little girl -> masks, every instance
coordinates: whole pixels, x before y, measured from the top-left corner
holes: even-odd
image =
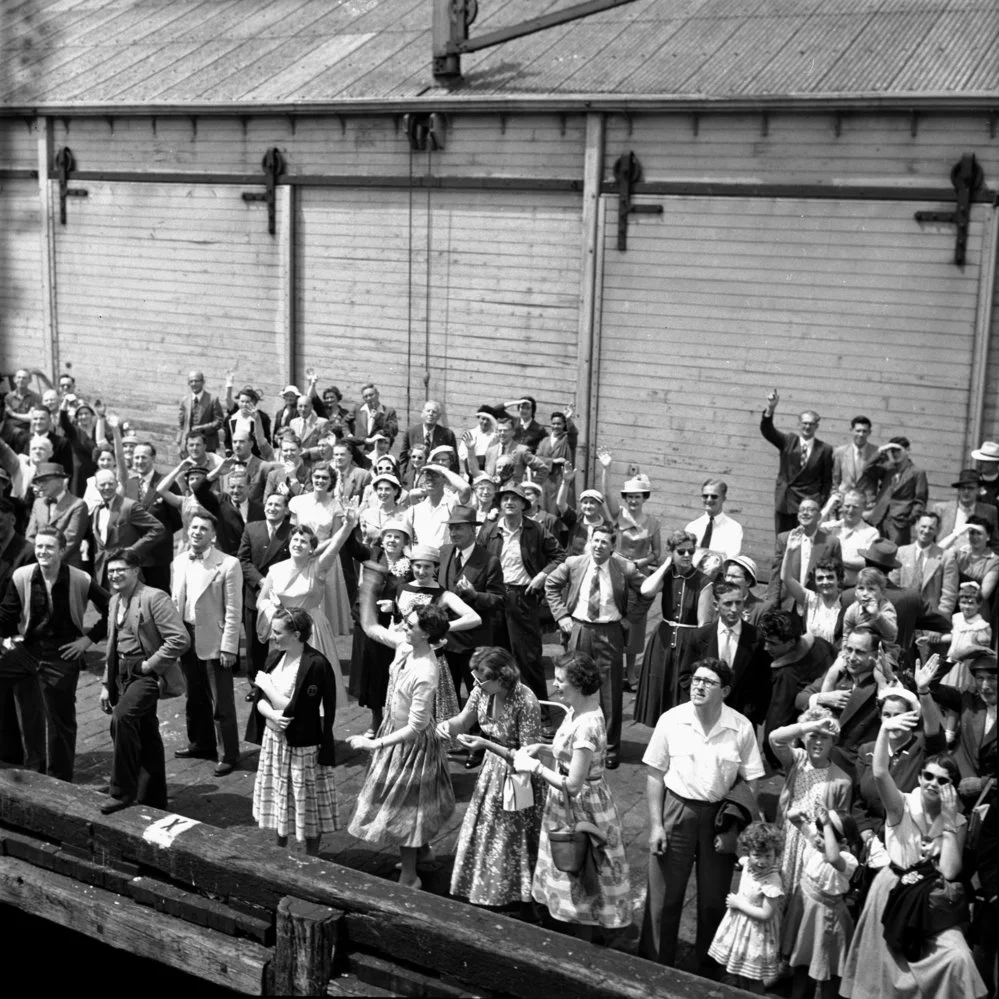
[[[846,609],[843,622],[843,634],[847,635],[859,626],[864,625],[877,632],[881,638],[885,653],[895,664],[899,660],[899,647],[896,643],[898,634],[897,612],[886,596],[887,581],[885,576],[880,570],[868,567],[858,573],[856,586],[854,590],[855,602]]]
[[[780,969],[780,922],[781,900],[784,894],[778,864],[784,836],[777,825],[762,822],[752,822],[739,837],[737,846],[743,871],[738,891],[726,896],[727,909],[709,949],[709,955],[725,967],[726,971],[736,979],[734,985],[762,995],[765,984],[777,979]]]
[[[788,774],[778,800],[777,823],[783,830],[786,839],[781,868],[782,881],[789,898],[798,884],[806,857],[810,849],[806,836],[800,831],[802,823],[814,820],[822,808],[849,811],[851,800],[851,780],[848,774],[831,761],[831,754],[839,738],[840,725],[828,708],[819,706],[805,711],[794,724],[775,729],[769,736],[771,748]],[[801,747],[794,746],[800,740]]]
[[[992,629],[981,615],[982,598],[980,585],[972,580],[960,584],[958,601],[959,611],[953,615],[949,649],[946,656],[952,665],[941,681],[962,691],[975,691],[975,683],[966,663],[984,649],[992,645]],[[943,640],[947,640],[948,636],[943,636]]]
[[[818,983],[821,999],[831,999],[838,995],[842,964],[852,939],[854,924],[844,901],[859,862],[851,851],[857,839],[857,825],[850,814],[820,807],[814,822],[802,826],[809,839],[803,876],[790,901],[782,930],[782,949],[793,974],[792,999],[812,998]]]

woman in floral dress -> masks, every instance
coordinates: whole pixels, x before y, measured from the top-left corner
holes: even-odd
[[[534,694],[520,680],[520,674],[512,654],[502,648],[489,646],[478,649],[470,659],[475,688],[459,716],[440,722],[437,735],[446,740],[458,733],[467,733],[477,719],[482,736],[458,735],[459,741],[471,751],[488,750],[459,834],[450,888],[451,894],[482,906],[498,907],[531,902],[532,880],[537,857],[543,799],[541,782],[533,779],[535,806],[513,812],[503,809],[504,786],[516,749],[539,742],[541,735],[540,707]]]

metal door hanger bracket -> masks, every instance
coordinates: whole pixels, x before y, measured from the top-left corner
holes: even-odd
[[[54,159],[59,183],[60,224],[65,226],[67,218],[66,211],[66,201],[67,197],[82,198],[88,197],[88,190],[80,188],[68,189],[69,176],[75,169],[75,160],[71,151],[68,147],[62,147],[56,154]]]
[[[662,205],[632,204],[633,187],[642,180],[642,169],[639,161],[633,152],[620,156],[614,166],[614,175],[618,185],[619,207],[617,248],[620,251],[627,251],[628,217],[633,214],[663,215],[664,209]]]
[[[920,211],[915,213],[916,222],[955,224],[957,228],[954,259],[956,265],[963,266],[965,262],[968,231],[970,220],[971,200],[983,184],[983,171],[977,163],[975,155],[969,153],[963,155],[958,163],[952,168],[950,177],[956,193],[957,199],[956,209],[952,212],[938,212]]]
[[[279,178],[285,171],[285,162],[283,156],[277,147],[271,147],[265,154],[262,160],[262,168],[265,175],[266,193],[244,192],[241,198],[246,202],[266,202],[268,210],[268,233],[273,236],[276,232],[276,186]]]

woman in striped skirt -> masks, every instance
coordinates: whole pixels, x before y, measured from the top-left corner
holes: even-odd
[[[280,609],[272,620],[270,640],[273,655],[253,680],[257,698],[248,731],[246,739],[262,744],[253,795],[253,815],[261,828],[276,830],[278,846],[286,846],[293,825],[296,839],[305,842],[308,855],[318,855],[321,835],[338,829],[338,806],[333,778],[334,754],[333,726],[336,704],[335,676],[327,658],[307,644],[312,632],[312,619],[301,609]],[[266,723],[261,738],[257,738],[261,718]]]

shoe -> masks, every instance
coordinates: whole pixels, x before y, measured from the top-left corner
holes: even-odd
[[[235,769],[235,765],[232,763],[223,761],[218,763],[213,772],[215,777],[221,777],[229,775]]]
[[[123,798],[111,798],[100,806],[101,814],[108,815],[129,807],[135,804],[135,797],[125,797]]]
[[[216,758],[214,751],[201,750],[191,746],[174,751],[174,757],[180,759],[200,759],[211,760]]]
[[[465,770],[471,770],[477,768],[482,764],[484,757],[484,751],[470,752],[464,764]]]
[[[620,760],[618,755],[614,754],[608,754],[605,763],[605,769],[610,770],[618,769],[620,765]]]

